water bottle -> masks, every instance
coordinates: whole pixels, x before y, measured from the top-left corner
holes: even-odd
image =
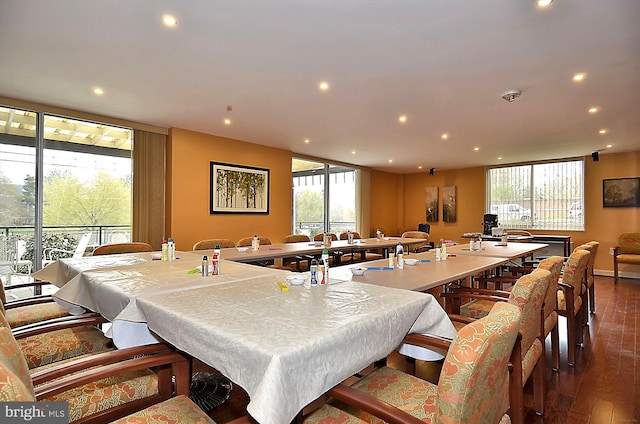
[[[169,237],[168,241],[167,246],[168,244],[167,250],[168,256],[168,260],[171,261],[175,260],[175,244],[173,239]]]
[[[317,286],[319,277],[318,276],[318,264],[317,262],[314,258],[311,262],[310,270],[311,276],[311,286]]]
[[[213,255],[212,258],[212,275],[219,275],[220,269],[220,249],[219,245],[216,245],[214,249]]]
[[[322,252],[321,259],[323,263],[323,278],[321,284],[328,284],[329,280],[329,258],[328,249],[325,247]]]
[[[403,252],[403,246],[401,242],[400,241],[396,247],[396,255],[397,265],[398,269],[403,269],[404,265]]]
[[[208,276],[208,258],[205,254],[202,259],[202,275],[203,277]]]
[[[258,236],[256,235],[255,234],[252,240],[252,244],[251,246],[253,251],[255,251],[259,250],[260,240]]]

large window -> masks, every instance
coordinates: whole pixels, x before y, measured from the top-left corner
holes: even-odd
[[[337,235],[348,230],[357,231],[358,227],[356,208],[356,170],[352,168],[298,159],[292,159],[293,215],[292,234],[306,234],[312,238],[317,234],[329,231]]]
[[[0,225],[0,234],[18,245],[18,259],[31,261],[33,267],[37,266],[36,258],[42,258],[43,248],[57,248],[63,250],[74,250],[83,234],[92,234],[88,246],[129,240],[131,228],[132,168],[131,152],[133,131],[129,129],[0,106]],[[36,234],[41,234],[40,241],[36,240]]]
[[[510,229],[561,230],[584,230],[584,161],[580,159],[562,161],[525,164],[510,166],[489,168],[487,174],[487,213],[498,215],[499,226]]]

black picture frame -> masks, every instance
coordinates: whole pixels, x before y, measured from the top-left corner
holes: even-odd
[[[603,208],[615,208],[640,207],[640,177],[635,177],[631,178],[603,179]]]
[[[210,214],[269,214],[270,198],[270,169],[262,168],[211,161],[210,166]]]

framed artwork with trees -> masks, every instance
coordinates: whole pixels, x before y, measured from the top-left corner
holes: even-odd
[[[215,162],[210,162],[210,213],[241,213],[264,214],[269,214],[270,169]]]

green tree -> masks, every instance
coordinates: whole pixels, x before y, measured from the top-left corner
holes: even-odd
[[[43,220],[45,225],[107,225],[128,224],[130,220],[131,197],[130,192],[130,187],[125,179],[114,178],[105,172],[100,172],[91,180],[85,184],[76,177],[65,171],[54,171],[45,179]]]
[[[324,208],[323,201],[323,193],[314,191],[304,191],[296,193],[295,203],[296,207],[296,218],[298,222],[323,222],[323,212]]]
[[[21,225],[21,221],[27,214],[21,200],[19,187],[11,182],[7,177],[0,173],[0,225],[7,226]]]

